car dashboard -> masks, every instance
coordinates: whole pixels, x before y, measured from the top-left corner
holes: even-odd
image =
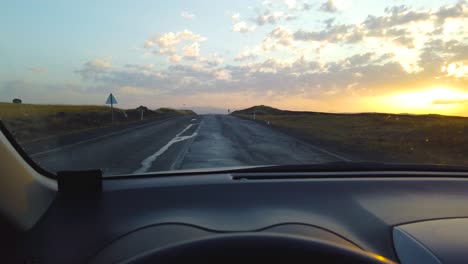
[[[468,179],[463,178],[461,173],[447,173],[441,176],[428,172],[372,172],[318,173],[212,173],[207,174],[149,177],[115,177],[103,180],[100,193],[69,196],[59,193],[43,217],[26,235],[21,255],[38,263],[124,263],[142,254],[185,242],[220,236],[240,234],[277,234],[319,240],[336,245],[366,252],[390,261],[405,263],[462,263],[466,259],[465,246],[468,241]]]

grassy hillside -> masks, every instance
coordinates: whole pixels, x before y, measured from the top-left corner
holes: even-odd
[[[174,114],[189,115],[193,115],[197,114],[193,111],[191,110],[171,109],[173,108],[160,108],[156,110],[155,109],[155,113],[165,115],[169,114],[170,115]]]
[[[45,137],[74,132],[80,130],[108,126],[112,125],[111,118],[111,109],[107,106],[81,105],[51,105],[0,103],[0,120],[2,120],[19,142],[25,142]],[[139,121],[141,117],[140,111],[136,109],[124,109],[114,108],[114,125],[124,124]],[[189,110],[178,110],[167,108],[161,108],[156,110],[147,109],[144,113],[144,119],[150,119],[161,118],[169,116],[180,115],[191,115],[196,113]]]
[[[84,105],[49,105],[27,104],[20,104],[6,103],[0,102],[0,119],[7,119],[29,117],[37,117],[50,115],[54,115],[60,112],[67,113],[99,112],[110,111],[110,107],[106,106]]]
[[[341,153],[351,159],[363,159],[377,161],[416,163],[455,164],[468,165],[468,118],[436,115],[403,115],[374,113],[352,114],[337,114],[310,112],[302,112],[284,111],[263,106],[233,112],[233,114],[244,118],[253,118],[253,112],[256,111],[256,120],[260,122],[269,122],[273,126],[294,134],[310,142]]]

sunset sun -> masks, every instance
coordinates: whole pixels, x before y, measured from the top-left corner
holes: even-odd
[[[440,114],[461,114],[466,108],[465,104],[468,102],[468,93],[456,88],[444,87],[433,87],[427,89],[417,90],[413,90],[390,94],[376,99],[375,102],[382,111],[400,113],[412,113],[419,114],[423,113]]]

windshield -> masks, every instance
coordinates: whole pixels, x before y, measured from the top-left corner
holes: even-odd
[[[270,165],[317,164],[341,161],[362,162],[468,165],[468,5],[466,1],[385,1],[311,0],[205,1],[3,1],[0,10],[0,27],[2,32],[0,70],[0,119],[31,159],[48,171],[102,169],[105,175],[136,174],[148,172]]]

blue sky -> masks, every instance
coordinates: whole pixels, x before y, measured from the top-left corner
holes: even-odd
[[[3,35],[0,44],[0,101],[11,101],[12,97],[19,97],[30,103],[56,103],[101,104],[109,92],[115,93],[122,107],[135,107],[142,104],[152,107],[204,106],[235,109],[257,104],[267,104],[283,108],[340,112],[373,111],[413,112],[433,112],[466,115],[468,68],[467,42],[468,4],[464,1],[355,1],[347,0],[207,1],[58,1],[5,1],[0,4],[0,29]],[[420,92],[430,95],[427,103],[418,108],[392,103],[383,108],[381,102],[405,92],[412,94]],[[448,102],[442,106],[436,102]]]
[[[25,69],[31,67],[31,59],[37,64],[61,72],[60,77],[73,78],[73,70],[79,67],[84,61],[99,57],[111,58],[115,64],[158,62],[158,58],[144,58],[142,50],[142,44],[148,37],[157,32],[175,32],[188,29],[194,32],[201,32],[208,36],[212,36],[204,48],[205,52],[233,52],[240,48],[236,45],[225,45],[229,43],[242,41],[246,46],[253,41],[250,37],[239,38],[229,30],[231,21],[227,14],[230,10],[249,11],[250,1],[223,1],[230,4],[213,4],[215,1],[122,1],[108,0],[105,1],[12,1],[2,4],[1,18],[2,29],[9,41],[2,42],[0,47],[6,57],[8,64],[2,63],[2,74],[11,76],[21,77]],[[196,14],[196,19],[186,19],[180,16],[183,11]]]

